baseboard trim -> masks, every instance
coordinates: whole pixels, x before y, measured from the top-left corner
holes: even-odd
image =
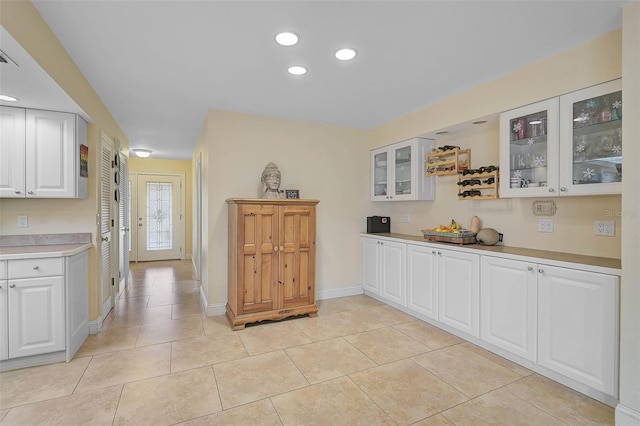
[[[103,319],[104,318],[100,317],[99,318],[95,320],[89,321],[89,334],[93,335],[98,333],[102,327],[103,323]]]
[[[323,300],[336,298],[363,294],[362,286],[356,286],[352,287],[348,287],[337,289],[318,291],[316,294],[316,300]]]
[[[619,403],[615,409],[615,426],[636,426],[640,425],[640,412],[632,409],[623,405]]]
[[[213,304],[209,305],[206,295],[204,292],[202,285],[200,285],[200,292],[203,308],[207,317],[214,316],[224,315],[226,312],[226,303],[218,304]]]

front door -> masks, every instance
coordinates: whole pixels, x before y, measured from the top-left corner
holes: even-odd
[[[183,215],[181,209],[183,178],[179,176],[166,175],[138,174],[137,179],[137,215],[136,219],[137,235],[137,261],[150,261],[179,259],[183,258]]]

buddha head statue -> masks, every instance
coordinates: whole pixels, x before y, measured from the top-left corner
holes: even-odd
[[[278,168],[273,162],[269,162],[265,167],[262,173],[261,179],[263,190],[263,198],[280,198],[279,188],[281,181],[281,173]]]

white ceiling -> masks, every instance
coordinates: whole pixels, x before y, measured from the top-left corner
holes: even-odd
[[[34,0],[34,4],[114,116],[129,139],[132,147],[151,148],[157,158],[190,159],[208,109],[219,109],[366,129],[372,128],[620,27],[623,1],[523,1],[239,1],[76,1]],[[287,29],[299,33],[302,41],[294,47],[279,47],[272,38],[278,31]],[[333,57],[334,51],[343,46],[354,46],[359,52],[357,59],[344,64]],[[291,76],[285,71],[290,64],[305,64],[310,70],[305,76]]]

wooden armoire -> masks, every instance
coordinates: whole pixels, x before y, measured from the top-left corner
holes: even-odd
[[[316,317],[318,309],[315,303],[315,240],[316,206],[320,200],[288,199],[228,199],[229,225],[228,242],[229,248],[227,316],[234,330],[243,329],[246,324],[259,321],[281,319],[291,316],[307,314]]]

